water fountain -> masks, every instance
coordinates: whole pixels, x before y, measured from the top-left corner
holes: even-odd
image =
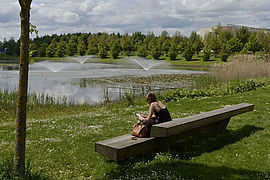
[[[81,64],[83,64],[89,59],[98,57],[95,55],[88,55],[86,56],[70,56],[67,58],[73,59],[80,63]]]
[[[44,67],[52,72],[58,72],[67,67],[69,65],[66,63],[60,63],[47,61],[43,61],[35,64],[37,66],[42,65],[40,66]]]
[[[157,60],[152,60],[145,58],[136,56],[134,57],[128,57],[129,60],[138,64],[146,71],[152,68],[152,67],[160,65],[164,63],[165,62],[161,62]]]

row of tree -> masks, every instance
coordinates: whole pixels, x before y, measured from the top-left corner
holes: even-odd
[[[96,33],[97,34],[87,33],[63,34],[59,35],[55,34],[50,36],[49,35],[34,38],[30,43],[30,56],[35,57],[35,56],[46,57],[44,56],[53,57],[75,56],[78,55],[82,56],[87,54],[90,55],[98,55],[102,58],[106,58],[107,56],[111,56],[116,59],[121,55],[129,56],[136,55],[144,57],[151,56],[155,59],[159,59],[161,55],[167,56],[172,60],[176,59],[177,55],[181,54],[187,60],[191,60],[195,53],[199,56],[200,52],[204,52],[201,55],[204,60],[209,60],[211,53],[213,53],[216,57],[219,56],[225,61],[230,54],[233,54],[241,51],[245,53],[250,52],[264,51],[269,54],[270,48],[270,34],[263,31],[261,31],[250,33],[246,27],[242,27],[237,31],[235,36],[231,31],[215,28],[212,33],[209,33],[202,39],[196,32],[192,32],[189,37],[182,36],[178,30],[171,36],[165,31],[162,32],[160,36],[156,36],[152,31],[145,35],[140,32],[136,32],[130,35],[117,33],[118,34]],[[20,40],[16,41],[12,37],[11,39],[0,42],[0,48],[5,48],[8,55],[19,55],[19,44]]]

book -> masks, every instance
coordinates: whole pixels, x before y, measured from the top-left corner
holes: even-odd
[[[140,117],[138,118],[140,119],[144,118],[140,113],[136,113],[136,116]]]

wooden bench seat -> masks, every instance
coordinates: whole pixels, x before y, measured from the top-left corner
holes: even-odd
[[[231,106],[227,106],[223,108],[191,116],[183,118],[174,119],[169,122],[159,124],[152,126],[151,134],[151,138],[137,138],[137,140],[132,140],[132,135],[128,134],[121,136],[116,137],[95,143],[95,151],[112,160],[117,161],[133,156],[140,154],[144,154],[149,153],[156,152],[162,149],[169,144],[177,139],[182,138],[200,133],[203,131],[207,131],[211,130],[217,132],[221,132],[225,131],[231,117],[250,111],[254,110],[254,104],[242,103],[235,105]]]
[[[242,103],[240,104],[234,105],[211,111],[202,113],[192,116],[182,118],[174,119],[171,121],[164,123],[158,124],[153,126],[151,130],[151,136],[154,137],[168,137],[174,135],[181,134],[181,133],[199,128],[203,129],[202,127],[208,128],[206,127],[209,126],[212,128],[216,125],[216,129],[213,129],[219,132],[223,132],[226,128],[228,124],[231,117],[250,111],[254,109],[254,104]]]
[[[125,158],[139,154],[152,153],[148,151],[150,151],[155,152],[159,150],[159,143],[158,139],[153,137],[147,138],[136,138],[136,140],[132,140],[131,138],[134,137],[130,134],[125,134],[127,135],[120,136],[95,143],[95,151],[112,160],[117,161],[118,161]]]

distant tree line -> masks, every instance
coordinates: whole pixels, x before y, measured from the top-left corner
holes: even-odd
[[[261,31],[250,33],[246,27],[241,27],[234,36],[231,31],[216,29],[211,33],[209,33],[202,39],[194,30],[189,37],[182,36],[178,30],[171,36],[164,30],[159,37],[152,32],[148,32],[146,35],[140,32],[136,32],[132,34],[126,34],[114,33],[110,34],[106,33],[84,33],[64,34],[58,35],[56,34],[37,37],[31,40],[30,45],[30,56],[35,57],[58,57],[71,56],[98,55],[101,59],[110,56],[116,59],[121,55],[127,56],[131,56],[135,55],[143,57],[151,57],[154,59],[158,59],[162,56],[167,56],[172,60],[176,59],[178,55],[182,55],[187,60],[191,60],[193,55],[201,56],[205,60],[209,60],[212,53],[215,57],[219,57],[224,61],[226,61],[229,55],[241,52],[244,53],[255,53],[259,50],[269,54],[270,48],[270,34],[263,31]],[[14,38],[0,42],[0,48],[6,48],[6,54],[11,55],[19,55],[19,40],[15,42]]]

